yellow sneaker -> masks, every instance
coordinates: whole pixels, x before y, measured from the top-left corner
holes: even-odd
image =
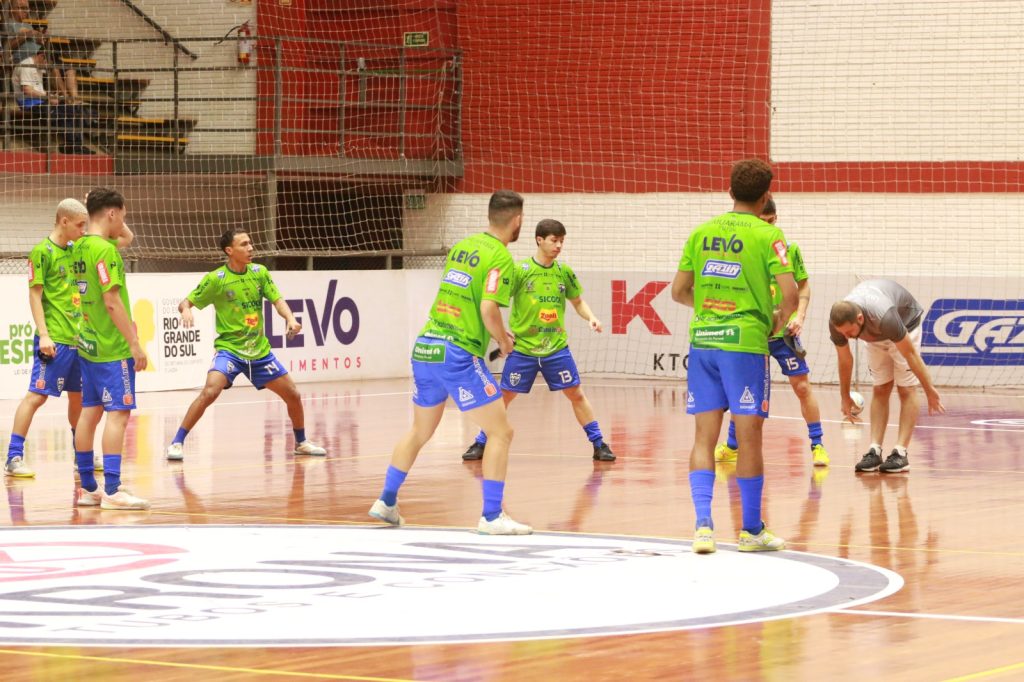
[[[721,443],[716,447],[714,455],[716,462],[733,462],[737,461],[738,455],[738,448],[734,449],[728,446],[727,443]]]
[[[742,529],[740,533],[738,548],[739,552],[777,551],[785,548],[785,540],[776,536],[763,527],[759,534],[753,535]]]
[[[826,450],[822,444],[812,446],[813,466],[819,467],[828,466],[830,463],[830,458]]]
[[[702,526],[696,530],[692,546],[692,552],[699,554],[709,554],[716,552],[716,545],[713,533],[713,529],[707,526]]]

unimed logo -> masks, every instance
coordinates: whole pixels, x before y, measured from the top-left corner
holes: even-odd
[[[849,560],[783,551],[769,560],[740,554],[723,545],[713,561],[692,554],[687,540],[547,534],[515,537],[480,536],[467,531],[376,527],[274,526],[147,526],[145,544],[135,542],[139,528],[110,526],[58,528],[19,527],[0,530],[0,644],[239,646],[304,646],[379,645],[572,637],[661,631],[785,618],[860,605],[895,592],[903,584],[898,574]],[[755,562],[758,581],[748,579]],[[558,608],[551,608],[551,595],[558,595]]]

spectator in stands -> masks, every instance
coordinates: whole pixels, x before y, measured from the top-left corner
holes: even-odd
[[[15,66],[22,64],[24,60],[44,50],[46,43],[46,34],[29,23],[29,0],[12,0],[10,8],[10,18],[7,22],[5,31],[7,38],[4,46],[5,56],[9,54],[9,63]],[[53,90],[68,104],[78,104],[80,100],[77,85],[77,74],[72,67],[58,68],[54,66],[49,71]]]
[[[61,135],[62,143],[59,149],[62,154],[91,154],[94,153],[83,145],[82,124],[79,108],[69,104],[61,102],[59,98],[48,92],[44,84],[43,75],[48,67],[48,58],[45,50],[40,50],[17,65],[12,74],[12,81],[18,105],[26,115],[45,121],[47,114],[53,130]]]

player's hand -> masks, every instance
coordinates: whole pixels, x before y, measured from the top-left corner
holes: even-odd
[[[843,421],[855,424],[863,422],[858,415],[854,414],[855,404],[848,394],[842,397],[841,402],[841,410],[844,417]]]
[[[793,317],[789,322],[787,326],[787,330],[791,336],[800,336],[803,326],[803,319],[797,317]]]
[[[185,307],[181,312],[181,316],[182,324],[183,328],[190,328],[194,326],[194,317],[192,312],[191,307]]]
[[[604,330],[601,323],[596,317],[591,317],[589,321],[590,328],[595,332],[600,333]]]
[[[941,402],[940,396],[938,392],[933,389],[930,392],[926,391],[929,415],[938,414],[945,414],[945,409]]]
[[[506,330],[504,339],[494,339],[498,342],[499,348],[500,356],[506,357],[514,350],[514,335],[510,332]]]
[[[289,340],[293,339],[301,332],[302,326],[293,318],[287,323],[286,338]]]
[[[41,335],[39,343],[39,351],[44,355],[51,358],[55,357],[56,351],[55,343],[52,340],[48,335]]]
[[[131,351],[135,364],[135,371],[137,372],[144,371],[148,365],[148,359],[142,347],[137,342],[131,346]]]

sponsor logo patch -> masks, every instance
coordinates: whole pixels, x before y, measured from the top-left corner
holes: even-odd
[[[97,274],[101,285],[104,286],[108,285],[111,281],[108,269],[105,261],[99,261],[96,266]]]
[[[702,270],[702,276],[730,279],[736,279],[742,271],[742,265],[738,263],[711,259],[706,261]]]
[[[549,323],[557,321],[559,318],[558,311],[554,309],[540,309],[538,315],[540,320],[545,323]]]
[[[485,291],[492,294],[497,292],[501,281],[500,270],[495,268],[488,272],[486,280]]]
[[[926,364],[936,366],[1024,365],[1024,300],[962,299],[936,299],[923,320],[921,354]]]
[[[784,241],[778,240],[773,242],[772,246],[776,253],[782,265],[787,266],[789,265],[788,252],[788,248]]]
[[[412,359],[415,361],[433,363],[444,363],[446,356],[446,346],[443,344],[429,344],[418,342],[413,346]]]
[[[713,343],[731,345],[738,345],[740,342],[740,331],[738,326],[732,325],[717,325],[694,329],[691,336],[692,342],[697,343]]]
[[[471,283],[473,279],[471,275],[458,270],[452,269],[447,272],[444,278],[444,282],[463,288],[467,288]]]

